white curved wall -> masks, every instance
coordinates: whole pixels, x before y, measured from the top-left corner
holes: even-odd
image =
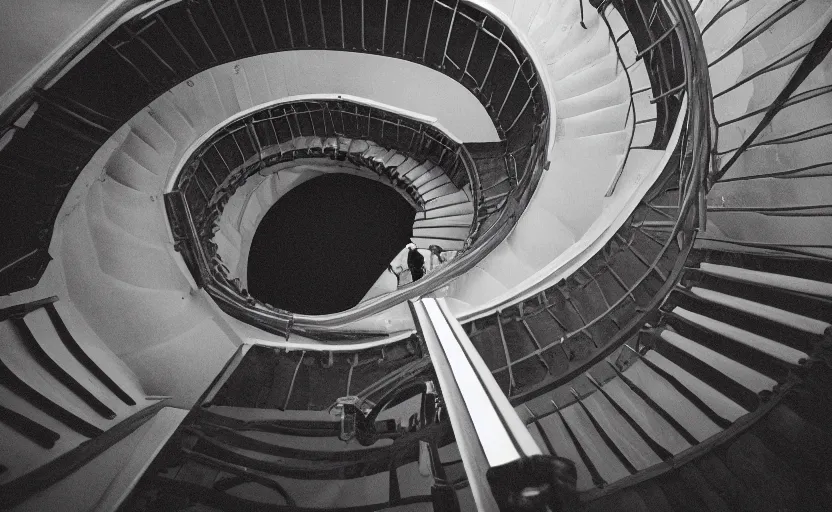
[[[87,165],[71,189],[58,217],[49,253],[55,258],[39,291],[51,288],[70,300],[96,335],[131,367],[149,393],[174,395],[176,405],[190,406],[245,337],[194,285],[172,247],[162,196],[175,168],[200,139],[242,111],[287,97],[313,93],[356,95],[433,117],[457,137],[466,140],[493,140],[497,134],[484,109],[468,91],[438,72],[396,59],[352,53],[307,52],[272,53],[222,65],[201,73],[165,93],[118,130]],[[279,340],[260,331],[258,340]]]
[[[477,99],[461,85],[450,78],[424,66],[400,59],[359,53],[316,50],[302,50],[276,53],[248,58],[214,68],[213,72],[227,75],[227,83],[236,90],[241,110],[273,99],[314,94],[345,94],[368,99],[405,110],[436,118],[442,126],[459,139],[466,142],[498,140],[492,120]]]

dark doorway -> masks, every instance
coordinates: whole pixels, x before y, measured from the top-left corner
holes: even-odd
[[[276,307],[300,314],[324,314],[343,311],[356,305],[369,290],[400,250],[410,241],[415,210],[397,191],[382,183],[347,174],[331,174],[310,180],[287,193],[264,216],[253,238],[248,260],[248,283],[251,296]]]

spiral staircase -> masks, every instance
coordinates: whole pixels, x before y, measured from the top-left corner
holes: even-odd
[[[495,453],[513,443],[520,462],[540,455],[572,461],[559,505],[563,510],[696,511],[832,510],[832,254],[830,156],[832,8],[825,0],[172,0],[108,2],[52,56],[1,98],[0,159],[3,246],[0,252],[0,508],[14,510],[526,510],[506,501],[508,492],[492,481]],[[438,244],[455,257],[417,282],[402,284],[381,279],[362,303],[342,313],[314,316],[275,309],[246,292],[247,248],[264,213],[294,186],[327,172],[352,173],[393,186],[418,209],[412,239],[422,249]]]

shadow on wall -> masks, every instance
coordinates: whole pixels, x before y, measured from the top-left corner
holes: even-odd
[[[413,207],[392,188],[382,183],[346,174],[334,174],[313,179],[295,188],[278,201],[263,218],[253,238],[248,263],[248,282],[251,295],[273,306],[302,314],[327,314],[346,310],[358,304],[399,251],[410,241],[415,214]]]

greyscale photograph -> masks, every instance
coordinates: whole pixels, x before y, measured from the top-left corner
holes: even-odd
[[[828,512],[832,510],[832,8],[831,0],[0,0],[0,512]]]

